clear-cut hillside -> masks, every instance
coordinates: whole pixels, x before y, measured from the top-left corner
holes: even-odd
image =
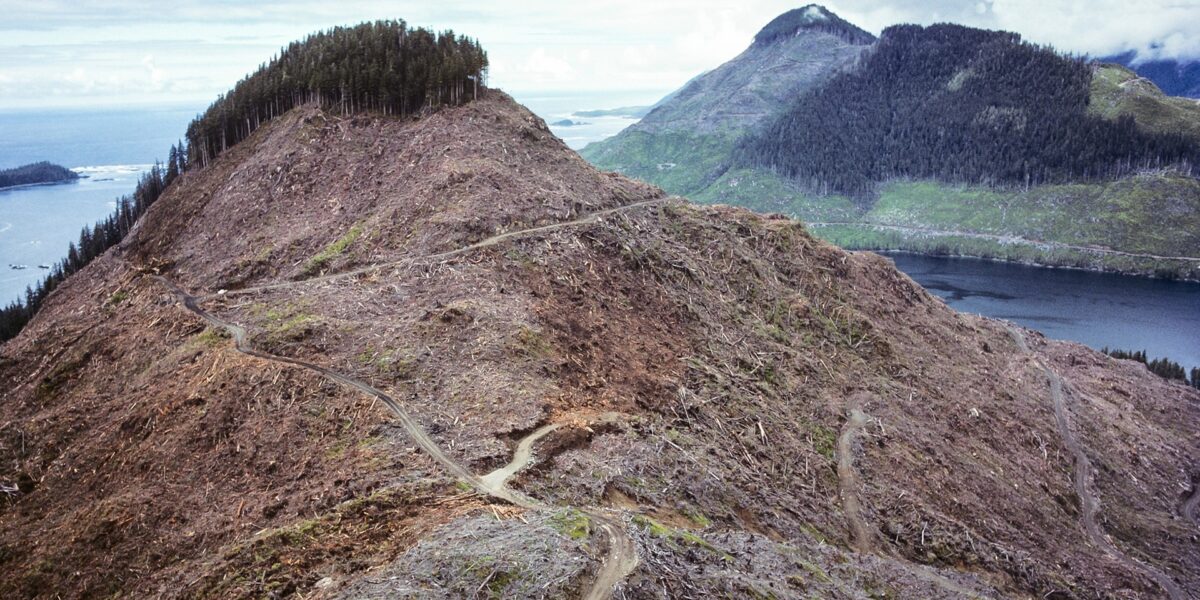
[[[1195,515],[1200,393],[1156,378],[1139,365],[951,310],[874,254],[848,253],[815,239],[798,222],[727,207],[700,207],[624,177],[595,170],[548,133],[544,123],[502,93],[488,90],[479,100],[414,120],[377,116],[339,117],[307,105],[270,122],[204,168],[189,170],[160,197],[125,242],[63,283],[19,336],[0,347],[0,523],[0,593],[7,597],[604,597],[617,585],[623,597],[1164,597],[1200,585]]]
[[[817,5],[811,5],[782,14],[762,29],[752,44],[737,57],[694,79],[659,103],[647,116],[612,138],[591,144],[581,154],[595,165],[659,185],[671,193],[686,194],[698,191],[718,175],[736,139],[792,99],[819,86],[832,75],[852,65],[875,38]]]

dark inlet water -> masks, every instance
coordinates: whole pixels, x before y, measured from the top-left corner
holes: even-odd
[[[973,259],[933,257],[887,252],[899,268],[931,292],[945,299],[949,305],[960,311],[1009,320],[1040,331],[1052,338],[1077,341],[1097,349],[1105,347],[1147,351],[1150,357],[1168,357],[1188,368],[1200,366],[1200,284],[1158,280],[1073,270],[1043,268]]]

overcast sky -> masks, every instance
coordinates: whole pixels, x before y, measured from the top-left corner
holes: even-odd
[[[269,58],[284,44],[317,29],[381,18],[402,18],[412,25],[451,30],[478,38],[490,54],[491,85],[515,92],[588,90],[642,91],[651,100],[735,56],[771,18],[802,3],[773,0],[527,0],[523,1],[457,0],[398,2],[346,0],[174,1],[0,0],[0,110],[27,107],[189,104],[202,105]],[[1061,50],[1100,55],[1136,48],[1173,58],[1200,58],[1200,0],[836,0],[824,5],[874,34],[892,23],[954,22],[1022,33],[1027,40],[1054,45]]]

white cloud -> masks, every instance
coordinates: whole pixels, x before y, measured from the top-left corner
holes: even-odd
[[[807,2],[791,0],[742,0],[736,6],[722,0],[602,0],[584,3],[538,0],[499,4],[483,0],[445,0],[435,3],[356,0],[260,0],[253,3],[182,0],[165,4],[126,0],[47,0],[40,2],[0,0],[0,107],[55,102],[82,104],[190,100],[202,105],[270,57],[282,45],[315,30],[380,18],[403,18],[411,24],[455,31],[477,37],[490,52],[492,84],[506,89],[531,91],[646,90],[652,95],[670,91],[702,71],[712,69],[744,50],[761,27],[780,13]],[[1200,22],[1200,0],[832,0],[822,3],[833,12],[873,33],[900,22],[931,23],[942,19],[974,26],[1017,31],[1030,40],[1077,53],[1106,54],[1134,48],[1162,57],[1200,57],[1200,37],[1193,25]]]
[[[829,5],[843,17],[876,33],[887,25],[902,22],[928,24],[942,20],[978,27],[1016,31],[1029,41],[1053,46],[1061,51],[1098,56],[1136,50],[1163,58],[1200,59],[1200,34],[1195,27],[1200,21],[1200,0],[1001,0],[984,0],[974,3],[951,0],[899,0],[883,3],[872,0],[837,0]]]
[[[543,84],[570,81],[574,78],[575,70],[570,63],[562,58],[551,55],[543,47],[538,47],[530,53],[520,65],[515,69],[515,73],[521,76],[524,80],[539,84]]]

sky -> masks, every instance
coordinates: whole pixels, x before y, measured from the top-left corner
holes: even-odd
[[[802,3],[771,0],[590,0],[584,3],[559,0],[442,0],[438,1],[282,0],[181,0],[151,2],[127,0],[0,0],[0,110],[57,107],[98,107],[188,105],[200,108],[269,58],[284,44],[315,30],[381,18],[402,18],[411,25],[453,30],[479,39],[491,57],[489,84],[515,94],[537,92],[638,92],[648,103],[740,53],[771,18]],[[1078,54],[1100,56],[1134,49],[1149,57],[1200,59],[1200,0],[830,0],[824,6],[874,34],[891,24],[949,22],[1019,32],[1028,40]]]

